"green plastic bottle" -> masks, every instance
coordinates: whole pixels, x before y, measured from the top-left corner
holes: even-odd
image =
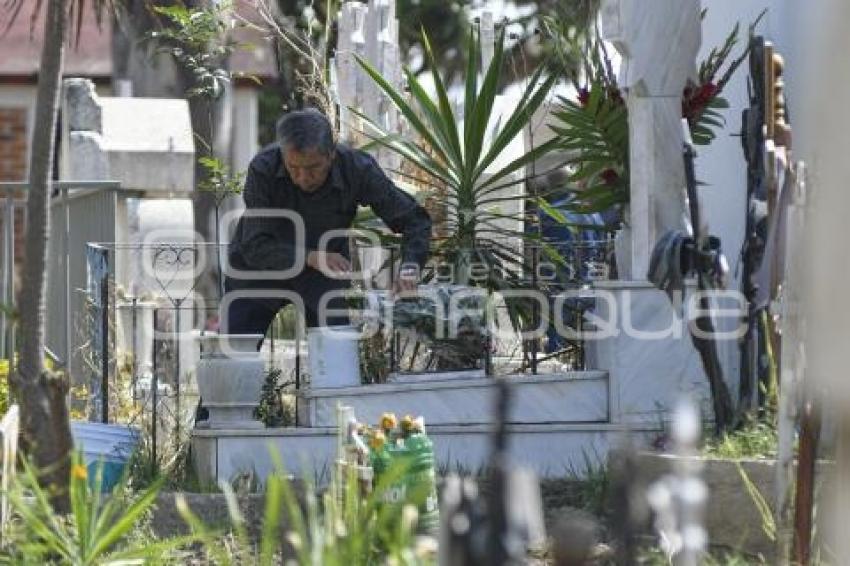
[[[395,429],[395,416],[390,413],[385,413],[380,425],[370,441],[370,460],[374,473],[375,485],[383,480],[387,471],[398,465],[405,472],[389,485],[385,486],[382,496],[382,504],[393,507],[393,513],[400,515],[404,506],[408,504],[416,505],[418,513],[418,531],[423,532],[435,532],[439,527],[439,514],[435,475],[435,462],[432,442],[423,431],[421,419],[417,422],[407,415],[402,421],[400,430]]]
[[[419,530],[431,532],[436,530],[439,526],[439,513],[436,483],[435,462],[432,442],[423,432],[413,432],[404,441],[404,451],[408,466],[405,479],[408,501],[415,503],[419,512]]]

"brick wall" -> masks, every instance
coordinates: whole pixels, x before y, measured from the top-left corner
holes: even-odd
[[[0,108],[0,181],[20,181],[25,180],[27,168],[28,154],[27,143],[28,139],[27,124],[27,110],[23,108]]]
[[[28,156],[27,108],[0,107],[0,181],[25,181],[27,176]],[[20,267],[22,263],[24,254],[24,221],[24,210],[18,209],[15,216],[15,230],[16,234],[15,245],[16,279],[16,288],[20,289]],[[0,230],[4,221],[0,215]]]

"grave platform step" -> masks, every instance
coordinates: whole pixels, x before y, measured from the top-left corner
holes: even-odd
[[[327,484],[332,473],[336,447],[337,427],[305,427],[301,428],[272,428],[257,430],[226,430],[196,429],[192,434],[193,457],[202,482],[228,481],[244,472],[253,472],[262,482],[274,469],[272,454],[276,453],[288,473],[300,478],[308,478],[320,485]],[[633,446],[648,446],[661,431],[651,424],[627,426],[604,423],[539,423],[508,425],[508,452],[512,463],[533,469],[539,476],[555,478],[581,476],[589,471],[588,465],[595,469],[605,464],[609,450],[617,448],[628,437]],[[434,446],[438,474],[454,472],[478,475],[487,471],[492,448],[493,424],[425,426]]]

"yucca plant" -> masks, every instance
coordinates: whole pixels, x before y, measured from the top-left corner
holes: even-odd
[[[422,33],[425,56],[431,69],[436,96],[432,97],[409,69],[404,69],[410,96],[396,89],[364,59],[358,59],[359,63],[402,114],[411,128],[412,137],[386,131],[361,113],[357,113],[369,126],[368,136],[377,144],[396,153],[427,176],[434,203],[444,209],[451,228],[448,237],[438,243],[433,254],[455,260],[458,284],[470,283],[467,268],[470,261],[505,262],[519,266],[522,260],[517,251],[503,241],[505,237],[526,237],[522,230],[508,230],[498,224],[498,219],[520,219],[498,209],[509,201],[520,201],[526,198],[523,191],[511,196],[504,195],[504,189],[523,184],[524,179],[516,180],[515,175],[556,146],[554,141],[544,143],[496,170],[490,170],[514,138],[521,133],[545,99],[557,78],[544,75],[544,66],[539,67],[532,75],[518,104],[509,117],[503,121],[493,139],[488,141],[488,128],[491,124],[505,59],[503,31],[496,42],[493,59],[479,81],[480,39],[473,29],[468,36],[469,63],[465,75],[463,117],[457,115],[449,98],[447,86],[440,74],[426,32]],[[488,280],[489,285],[498,286],[498,281]]]
[[[94,481],[90,481],[87,469],[80,454],[76,452],[72,458],[69,494],[71,513],[67,515],[57,514],[50,503],[50,493],[39,484],[38,472],[26,460],[8,495],[12,510],[12,519],[0,550],[0,563],[25,564],[42,564],[53,562],[78,566],[89,565],[172,560],[179,561],[176,550],[192,543],[196,537],[178,537],[162,540],[139,539],[137,530],[154,503],[162,482],[157,482],[136,497],[128,495],[126,475],[109,495],[101,495],[102,466],[98,467]]]

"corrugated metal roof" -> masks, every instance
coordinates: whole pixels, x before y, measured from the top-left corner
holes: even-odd
[[[0,36],[0,76],[27,77],[35,77],[40,66],[41,48],[42,44],[45,12],[44,6],[34,23],[32,19],[32,11],[35,7],[36,2],[27,2],[9,29]],[[64,63],[64,74],[87,77],[110,77],[112,68],[111,49],[111,26],[105,21],[103,29],[99,29],[93,11],[87,10],[83,17],[79,44],[67,46]],[[0,33],[7,28],[9,15],[7,11],[0,19]]]

